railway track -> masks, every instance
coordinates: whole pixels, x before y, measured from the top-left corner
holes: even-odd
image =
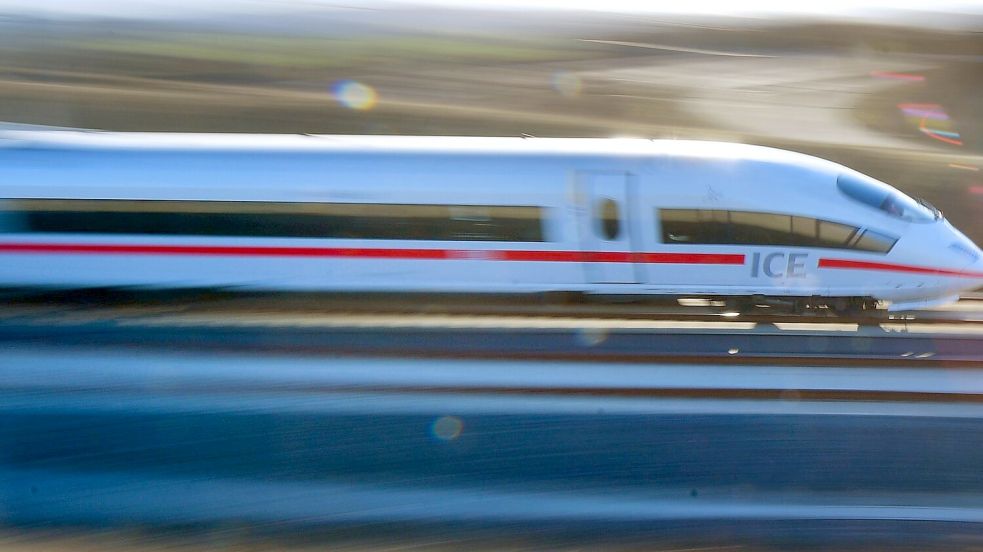
[[[824,326],[851,325],[926,325],[983,326],[983,293],[970,294],[946,308],[891,313],[881,310],[855,315],[839,315],[823,310],[794,315],[764,306],[742,313],[730,311],[720,302],[711,304],[699,299],[657,300],[634,298],[621,302],[595,298],[567,301],[552,298],[490,295],[486,296],[451,296],[379,294],[319,294],[297,293],[260,294],[198,293],[113,292],[94,295],[85,293],[61,294],[12,295],[0,304],[0,320],[23,316],[48,316],[63,313],[68,319],[86,315],[94,319],[159,319],[166,317],[207,318],[213,323],[227,318],[232,325],[247,321],[261,324],[263,319],[349,317],[369,320],[373,317],[456,317],[456,326],[467,317],[483,328],[496,318],[535,320],[563,319],[568,320],[639,321],[695,323],[806,324]]]
[[[429,326],[409,324],[402,318],[390,323],[372,318],[359,327],[357,319],[343,318],[336,320],[234,321],[196,317],[172,317],[96,320],[85,318],[70,320],[35,318],[6,320],[0,326],[0,344],[7,348],[25,344],[64,347],[95,347],[125,355],[172,351],[334,357],[498,359],[588,362],[670,363],[685,364],[708,362],[720,364],[787,364],[825,366],[928,366],[979,368],[983,363],[983,340],[973,334],[890,331],[881,327],[844,329],[760,328],[748,323],[731,323],[726,327],[710,324],[680,328],[678,322],[661,327],[648,323],[627,328],[622,320],[615,325],[575,320],[568,324],[531,326],[527,320],[506,324],[499,317],[483,327],[468,319],[455,326],[452,319],[439,318]]]
[[[892,314],[880,312],[862,317],[808,316],[755,312],[733,316],[714,306],[684,306],[677,303],[588,303],[520,302],[513,297],[483,297],[480,302],[463,298],[414,298],[373,295],[360,298],[304,294],[145,296],[118,294],[111,297],[40,297],[11,299],[0,310],[0,343],[9,346],[27,343],[62,346],[92,346],[124,350],[242,352],[251,354],[342,355],[412,358],[494,358],[605,362],[712,362],[731,365],[783,363],[832,366],[928,366],[979,367],[983,361],[983,301],[965,300],[950,309]]]

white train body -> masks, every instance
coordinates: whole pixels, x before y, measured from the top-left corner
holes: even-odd
[[[578,292],[612,294],[866,298],[890,302],[900,308],[945,301],[983,284],[983,253],[933,210],[888,187],[834,163],[803,155],[762,147],[706,142],[637,140],[137,134],[11,131],[0,138],[0,285],[14,287],[209,287],[275,290],[478,292]]]

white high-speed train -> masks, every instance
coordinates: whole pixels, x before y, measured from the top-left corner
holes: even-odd
[[[871,178],[837,164],[801,154],[738,144],[668,140],[157,134],[68,131],[6,131],[0,135],[0,286],[63,288],[102,287],[204,287],[273,290],[639,294],[778,299],[796,307],[873,308],[879,301],[893,309],[906,309],[955,300],[961,291],[983,286],[983,252],[931,207]]]

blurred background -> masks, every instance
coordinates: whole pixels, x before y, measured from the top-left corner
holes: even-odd
[[[889,327],[874,337],[827,328],[769,350],[770,322],[759,340],[740,334],[744,326],[714,326],[706,339],[676,339],[678,329],[631,321],[580,321],[532,335],[508,327],[435,337],[404,321],[313,321],[308,298],[264,297],[231,307],[214,297],[92,307],[91,301],[7,306],[0,314],[0,550],[236,550],[299,549],[384,550],[632,550],[941,549],[980,550],[983,517],[980,306],[947,336],[906,334],[875,360]],[[983,5],[978,2],[823,2],[802,7],[782,2],[657,2],[237,0],[188,1],[0,0],[0,122],[10,129],[37,125],[126,131],[677,138],[723,140],[781,147],[838,161],[931,202],[979,245],[983,241]],[[538,354],[553,347],[584,358],[490,364],[496,354]],[[760,345],[763,368],[721,361]],[[662,350],[632,356],[649,345],[641,330],[666,333]],[[154,316],[199,316],[161,323]]]
[[[772,145],[825,157],[859,169],[939,206],[956,226],[983,242],[983,178],[980,173],[983,67],[983,7],[974,2],[834,2],[798,7],[762,0],[734,6],[727,2],[654,3],[615,1],[599,6],[584,2],[442,2],[217,0],[213,2],[39,0],[35,2],[0,1],[0,121],[127,131],[612,137],[617,136],[712,139]]]

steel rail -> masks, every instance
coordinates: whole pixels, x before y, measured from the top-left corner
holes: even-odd
[[[368,294],[355,297],[351,295],[294,293],[276,294],[207,294],[179,294],[175,296],[115,294],[95,296],[75,295],[42,295],[9,299],[0,305],[0,319],[56,309],[69,313],[89,313],[96,318],[118,316],[122,318],[153,317],[160,313],[199,314],[233,319],[245,316],[326,315],[371,315],[414,316],[433,315],[489,317],[519,316],[534,319],[567,318],[696,322],[736,321],[760,324],[787,323],[876,325],[880,324],[983,325],[983,306],[969,310],[928,310],[891,313],[881,310],[852,315],[838,315],[824,310],[795,314],[759,307],[749,312],[730,312],[724,307],[684,306],[670,301],[618,302],[593,299],[573,303],[545,300],[532,300],[517,296],[411,296],[388,294]],[[974,302],[983,301],[981,294],[964,299],[960,304],[975,307]]]

